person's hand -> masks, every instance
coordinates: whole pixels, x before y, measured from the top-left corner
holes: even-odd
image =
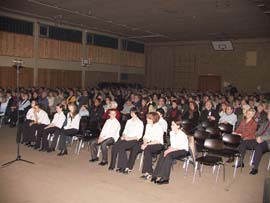
[[[122,135],[121,140],[126,140],[125,136],[123,136]]]
[[[147,147],[147,144],[142,144],[141,147],[142,151],[143,150]]]
[[[209,116],[209,119],[212,121],[216,120],[214,116]]]
[[[98,139],[98,144],[99,144],[104,141],[104,138],[100,137]]]
[[[263,141],[262,137],[257,137],[256,139],[257,143],[262,143]]]

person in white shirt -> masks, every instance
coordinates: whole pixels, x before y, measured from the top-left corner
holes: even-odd
[[[159,108],[155,111],[159,114],[160,118],[158,123],[161,125],[165,135],[166,136],[168,128],[168,124],[166,120],[164,118],[165,113],[163,109],[161,108]]]
[[[146,179],[147,179],[151,178],[152,172],[153,174],[152,161],[154,155],[159,154],[164,148],[164,141],[163,134],[164,136],[164,131],[162,127],[159,123],[160,118],[159,114],[155,112],[152,112],[147,114],[147,123],[144,137],[143,138],[143,143],[141,146],[141,150],[143,150],[144,157],[143,164],[142,173],[144,174],[140,177]]]
[[[68,106],[69,111],[67,115],[67,122],[66,124],[60,132],[59,135],[60,136],[59,143],[59,148],[60,152],[56,155],[60,156],[67,155],[68,153],[66,144],[67,138],[67,137],[71,137],[75,135],[79,132],[80,120],[81,118],[78,113],[78,108],[76,104],[74,103],[69,103]]]
[[[33,147],[35,148],[33,149],[38,149],[40,146],[40,138],[41,140],[40,131],[46,126],[50,123],[50,121],[47,112],[46,112],[40,108],[40,104],[36,103],[34,107],[34,120],[30,121],[28,129],[27,127],[24,135],[26,135],[26,140],[27,140],[29,145],[32,146],[31,143],[32,142],[36,142],[36,143]],[[37,137],[35,136],[37,133]]]
[[[180,119],[176,119],[172,121],[171,126],[172,131],[170,133],[170,142],[171,144],[169,148],[161,153],[159,157],[159,160],[154,171],[151,181],[156,183],[159,184],[168,184],[172,165],[174,159],[187,156],[188,155],[189,147],[188,139],[186,134],[180,129],[181,127],[181,123]],[[156,179],[159,178],[159,180]]]
[[[125,128],[121,137],[117,142],[113,145],[111,153],[111,160],[109,170],[114,170],[116,163],[117,155],[118,157],[118,167],[117,171],[124,173],[128,173],[128,171],[129,171],[127,167],[128,163],[128,159],[127,157],[126,150],[130,150],[132,147],[136,145],[141,138],[143,134],[143,131],[144,127],[143,123],[138,117],[138,112],[135,106],[134,108],[131,108],[130,113],[131,119],[128,120],[125,126]]]
[[[34,122],[35,120],[35,113],[34,115],[35,110],[35,106],[37,103],[37,101],[36,100],[32,100],[31,104],[31,108],[28,110],[26,114],[26,118],[23,124],[22,131],[22,143],[26,143],[24,144],[29,145],[29,142],[27,140],[27,132],[30,130],[27,128],[30,128],[30,123]],[[20,132],[19,134],[18,132],[18,136],[21,136]],[[20,137],[19,139],[21,140]]]
[[[49,147],[48,136],[49,135],[56,134],[54,137],[54,141],[55,141],[55,138],[57,143],[57,141],[58,137],[56,135],[60,133],[59,132],[63,126],[64,123],[66,119],[66,116],[64,115],[63,110],[64,106],[61,104],[57,104],[56,107],[56,112],[54,115],[52,122],[44,128],[40,134],[42,135],[42,148],[38,151],[45,151],[49,152],[54,151],[55,147],[56,146],[53,146]],[[52,142],[52,143],[56,143],[54,142]]]
[[[89,117],[89,112],[87,108],[88,108],[88,106],[84,104],[83,103],[79,111],[80,118],[81,117]]]
[[[219,123],[229,124],[233,126],[233,130],[235,129],[235,125],[237,121],[237,117],[233,112],[233,106],[229,105],[226,106],[225,114],[222,115],[219,121]]]
[[[0,117],[4,116],[5,115],[8,103],[7,98],[4,96],[2,96],[2,101],[0,103]]]
[[[102,166],[109,164],[108,163],[108,151],[107,147],[115,143],[119,138],[119,134],[121,127],[119,122],[116,118],[116,111],[115,109],[111,109],[109,113],[109,119],[107,119],[101,131],[99,138],[93,140],[90,145],[91,150],[91,154],[92,160],[91,158],[90,162],[94,162],[99,160],[97,156],[98,152],[98,147],[100,144],[102,156],[102,161],[98,164]]]

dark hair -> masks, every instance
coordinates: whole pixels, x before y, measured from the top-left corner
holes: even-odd
[[[158,112],[163,116],[161,117],[164,117],[165,113],[165,111],[161,108],[159,108],[155,111]]]
[[[78,113],[78,108],[76,104],[71,102],[72,103],[68,103],[68,106],[74,106],[75,107],[74,112],[70,112],[72,117],[74,118]]]
[[[156,112],[151,112],[147,114],[146,117],[147,118],[153,121],[154,124],[158,122],[160,118],[159,114]]]
[[[130,110],[130,114],[132,112],[136,114],[137,117],[139,114],[139,112],[137,108],[136,107],[132,107]]]
[[[64,105],[60,103],[59,103],[55,106],[57,106],[63,110],[64,109]]]
[[[177,126],[181,127],[181,119],[179,118],[175,118],[171,121],[174,122]]]

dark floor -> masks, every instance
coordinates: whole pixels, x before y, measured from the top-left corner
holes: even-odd
[[[226,181],[222,182],[222,172],[216,185],[215,180],[210,167],[204,167],[202,177],[197,177],[195,184],[192,184],[192,178],[193,172],[190,166],[187,177],[184,177],[184,173],[181,161],[176,164],[172,172],[170,185],[159,186],[139,178],[140,174],[138,170],[138,159],[134,171],[128,175],[124,175],[108,171],[107,167],[102,167],[88,162],[89,156],[89,152],[84,148],[78,156],[74,154],[74,146],[69,149],[69,155],[64,157],[57,157],[55,153],[48,154],[44,152],[39,152],[22,145],[21,150],[22,158],[35,162],[34,165],[18,162],[5,168],[0,169],[0,203],[50,203],[113,202],[121,203],[160,202],[194,203],[203,202],[211,203],[213,202],[224,203],[257,203],[262,202],[263,190],[263,185],[265,177],[269,177],[269,172],[266,170],[270,153],[264,155],[260,169],[259,174],[255,176],[248,175],[250,167],[245,167],[242,174],[238,170],[237,177],[233,179],[232,174],[233,170],[230,164],[226,166]],[[15,136],[16,130],[4,126],[0,130],[0,165],[16,157],[16,151]],[[246,165],[248,165],[249,154],[247,154]]]

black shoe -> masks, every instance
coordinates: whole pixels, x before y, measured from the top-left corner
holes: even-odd
[[[63,155],[67,155],[68,154],[67,150],[64,150]]]
[[[95,162],[99,160],[99,158],[97,158],[89,160],[89,162]]]
[[[63,156],[63,151],[61,151],[56,155],[59,156]]]
[[[240,164],[240,162],[236,167],[238,168],[242,167],[243,169],[244,167],[244,163]],[[235,166],[234,164],[232,167],[235,167]]]
[[[155,182],[159,185],[165,184],[169,184],[169,180],[167,180],[162,178],[159,180]]]
[[[106,161],[102,161],[98,164],[101,166],[104,166],[108,164],[108,162]]]
[[[258,173],[258,169],[252,169],[249,174],[254,175],[256,175]]]
[[[37,151],[41,151],[41,152],[46,150],[42,148]]]
[[[151,183],[152,182],[156,183],[157,182],[157,178],[156,177],[152,177],[151,179]]]
[[[111,167],[111,166],[107,169],[111,171],[114,170],[114,167]]]
[[[117,167],[116,172],[120,172],[124,169],[121,168],[118,168]]]

